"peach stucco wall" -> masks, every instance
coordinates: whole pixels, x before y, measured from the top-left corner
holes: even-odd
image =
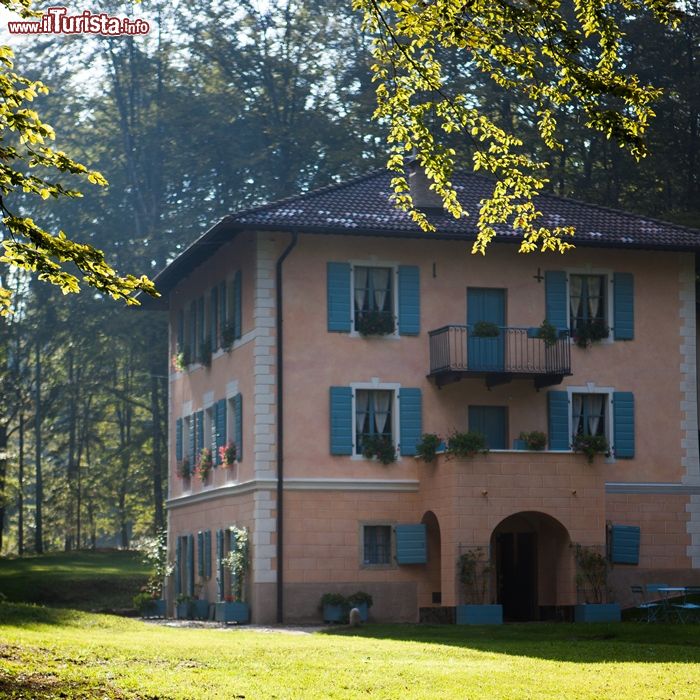
[[[297,604],[295,619],[313,618],[318,591],[367,589],[389,605],[400,591],[417,605],[428,605],[435,589],[434,558],[428,567],[363,568],[360,563],[360,524],[373,521],[419,522],[429,510],[436,514],[440,530],[440,581],[443,606],[459,602],[454,563],[462,545],[488,545],[494,528],[507,516],[521,512],[541,513],[561,523],[573,542],[604,544],[606,519],[641,525],[644,568],[689,567],[684,515],[687,497],[605,496],[605,482],[680,482],[684,476],[681,426],[679,272],[689,257],[674,253],[579,249],[562,256],[522,256],[510,245],[492,245],[485,257],[470,255],[466,243],[340,236],[302,235],[284,265],[285,477],[297,483],[285,495],[285,591]],[[468,405],[508,405],[508,444],[522,431],[547,430],[546,390],[536,392],[531,380],[519,380],[487,390],[482,379],[469,379],[437,389],[429,379],[429,331],[448,324],[466,323],[466,287],[506,287],[506,326],[537,327],[545,316],[544,283],[534,278],[546,270],[634,273],[635,340],[627,342],[604,342],[584,350],[571,346],[573,375],[555,389],[589,384],[635,393],[636,457],[631,460],[598,458],[589,466],[581,455],[496,452],[465,462],[446,462],[442,457],[434,467],[405,456],[389,466],[355,457],[337,457],[329,455],[329,387],[376,381],[423,389],[423,431],[442,433],[466,429]],[[330,261],[414,265],[420,267],[421,325],[418,337],[366,338],[327,331],[326,264]],[[177,477],[171,476],[170,498],[216,491],[218,486],[241,484],[259,478],[254,459],[257,431],[252,400],[255,388],[253,340],[214,357],[211,369],[200,368],[171,376],[171,437],[185,401],[196,411],[209,391],[214,401],[224,396],[227,384],[235,379],[244,398],[244,459],[233,474],[218,469],[205,487],[193,479],[188,491]],[[174,323],[181,304],[201,295],[239,267],[243,270],[243,334],[256,335],[253,301],[260,245],[277,255],[290,239],[286,234],[242,234],[182,282],[171,295],[171,319]],[[250,514],[252,531],[255,527],[254,509],[247,512],[240,495],[171,509],[171,533],[225,526]],[[573,603],[572,572],[563,557],[553,581],[541,577],[540,605]],[[305,479],[377,480],[385,490],[309,490],[302,485]],[[414,490],[391,490],[393,481],[416,484]],[[402,608],[395,617],[411,620],[416,616]]]

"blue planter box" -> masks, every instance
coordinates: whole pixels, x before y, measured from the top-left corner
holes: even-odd
[[[360,618],[362,622],[367,622],[368,616],[368,608],[367,603],[359,603],[361,604],[351,605],[347,612],[349,616],[349,611],[353,608],[357,608],[360,614]]]
[[[323,604],[323,618],[324,622],[343,622],[347,620],[348,611],[344,605],[335,605]]]
[[[185,602],[176,603],[175,610],[175,615],[177,619],[191,619],[192,615],[192,605],[190,601]]]
[[[608,604],[594,604],[576,605],[574,611],[574,622],[620,622],[621,618],[621,612],[619,604],[615,603]]]
[[[149,602],[141,611],[141,616],[144,618],[164,618],[166,615],[166,601],[161,599],[157,599]]]
[[[250,608],[247,603],[237,602],[217,602],[215,605],[215,620],[219,622],[226,623],[233,622],[241,624],[246,624],[250,622]]]
[[[503,623],[503,612],[502,605],[498,604],[478,605],[456,605],[456,624],[461,625],[499,625]]]
[[[209,602],[206,600],[196,600],[192,602],[192,608],[191,612],[194,619],[205,620],[209,618]]]
[[[524,440],[518,438],[513,440],[513,449],[516,450],[526,450],[528,449],[526,444]]]

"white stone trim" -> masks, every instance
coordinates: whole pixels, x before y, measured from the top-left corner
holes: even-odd
[[[256,238],[256,270],[253,311],[255,331],[255,343],[253,351],[253,373],[254,383],[251,410],[246,414],[253,417],[253,440],[254,470],[256,479],[274,479],[276,475],[276,373],[275,297],[274,299],[276,252],[273,241],[261,235]]]
[[[388,492],[417,492],[419,488],[419,480],[359,479],[290,478],[284,480],[284,491],[335,491]],[[277,487],[276,479],[254,479],[248,481],[216,487],[204,492],[172,498],[166,502],[167,509],[171,510],[201,502],[263,490],[271,493]],[[273,497],[269,495],[270,510],[276,505]]]
[[[695,267],[694,260],[691,254],[679,254],[679,286],[680,354],[681,432],[682,464],[684,471],[682,481],[685,485],[694,486],[700,485],[700,456],[698,448],[697,334],[696,323]],[[690,516],[686,526],[691,542],[687,549],[687,555],[691,559],[693,568],[700,568],[700,495],[691,495],[686,509]]]
[[[254,501],[253,517],[254,521],[254,530],[258,544],[254,541],[252,551],[252,570],[254,583],[271,583],[277,580],[277,573],[273,566],[273,560],[276,556],[276,546],[271,544],[272,534],[276,532],[276,520],[273,514],[276,504],[276,500],[273,496],[274,492],[270,490],[256,490],[253,495]]]

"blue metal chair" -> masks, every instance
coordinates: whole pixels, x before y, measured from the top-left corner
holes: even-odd
[[[684,623],[687,619],[683,618],[684,613],[693,617],[700,611],[700,604],[688,601],[688,595],[700,595],[700,586],[687,586],[685,589],[682,603],[672,604],[677,613],[683,619]]]

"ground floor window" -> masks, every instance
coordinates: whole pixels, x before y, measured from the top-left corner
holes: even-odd
[[[364,565],[387,565],[391,564],[391,525],[365,525],[363,528],[363,555],[362,560]]]

